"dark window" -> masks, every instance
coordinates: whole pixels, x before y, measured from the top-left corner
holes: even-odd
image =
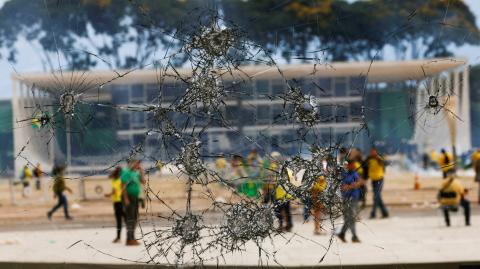
[[[175,86],[175,84],[169,83],[165,83],[162,88],[162,95],[163,99],[162,100],[166,102],[171,102],[175,100],[177,98],[181,96],[181,94],[177,89]]]
[[[240,87],[241,87],[240,93],[242,97],[242,99],[246,100],[250,100],[253,99],[254,91],[252,83],[247,81],[248,82],[244,82],[240,83]]]
[[[225,115],[228,122],[234,125],[237,125],[240,117],[239,112],[240,110],[238,106],[227,106],[226,109]]]
[[[211,126],[216,127],[221,127],[225,125],[223,115],[221,112],[218,111],[214,113],[211,118]]]
[[[336,108],[336,122],[347,122],[349,118],[349,110],[348,105],[338,105]]]
[[[119,129],[122,130],[129,130],[130,128],[130,115],[126,113],[121,113],[119,116]]]
[[[159,147],[159,146],[161,142],[160,138],[156,137],[152,137],[154,138],[149,138],[147,139],[147,143],[148,147],[152,148],[156,148]]]
[[[333,137],[331,132],[329,130],[325,130],[327,131],[321,133],[321,143],[330,146],[335,144],[335,137]]]
[[[362,104],[361,102],[354,102],[350,104],[350,109],[351,121],[359,121],[361,120],[362,112],[361,110]]]
[[[282,80],[273,80],[272,83],[272,95],[276,96],[283,95],[285,92],[285,90],[287,87],[284,81]]]
[[[119,139],[117,142],[117,146],[120,148],[126,149],[130,147],[130,143],[129,139]]]
[[[178,127],[182,128],[181,124],[182,125],[185,124],[185,120],[186,121],[188,117],[186,114],[182,113],[173,112],[169,112],[169,117],[174,124]]]
[[[141,112],[135,112],[131,114],[132,123],[131,124],[133,128],[137,129],[144,128],[145,126],[145,114]]]
[[[143,135],[134,135],[133,138],[133,143],[135,146],[143,144],[145,141],[145,136]]]
[[[147,86],[146,97],[146,101],[150,103],[156,101],[159,95],[159,91],[157,85],[153,84],[151,84]]]
[[[125,104],[129,104],[129,92],[127,86],[123,85],[116,85],[112,86],[112,100],[113,104],[123,105]]]
[[[255,108],[248,107],[244,107],[243,109],[242,107],[240,121],[242,125],[254,125],[255,123]]]
[[[297,136],[296,133],[290,131],[286,131],[288,132],[283,133],[281,137],[282,137],[282,143],[291,143],[297,140]]]
[[[332,87],[331,82],[332,84],[332,79],[330,78],[320,78],[316,84],[317,92],[318,95],[321,96],[331,96],[332,94]]]
[[[339,97],[348,95],[347,94],[347,79],[342,77],[338,77],[340,78],[335,78],[335,96],[339,96]]]
[[[258,98],[266,98],[266,96],[270,95],[269,85],[269,81],[267,80],[257,80],[256,83],[256,90]]]
[[[365,77],[350,77],[350,96],[357,96],[362,94],[363,93],[366,79]]]
[[[202,146],[200,150],[200,154],[203,155],[208,155],[210,154],[209,149],[209,137],[208,133],[204,133],[200,136],[200,140],[202,144]]]
[[[337,132],[335,136],[335,142],[336,144],[347,145],[349,144],[348,137],[345,133],[341,132]]]
[[[272,112],[272,116],[273,124],[285,123],[286,121],[286,117],[284,114],[284,109],[282,105],[275,105],[271,107]]]
[[[208,121],[209,120],[204,117],[199,115],[197,116],[195,116],[195,125],[198,126],[202,126],[206,125]]]
[[[134,104],[143,104],[144,102],[144,88],[142,84],[135,84],[131,86],[131,103]]]
[[[333,116],[332,107],[331,105],[321,105],[319,109],[320,119],[323,121],[329,121],[333,120]]]
[[[270,106],[266,105],[261,105],[257,106],[257,123],[260,124],[269,124],[270,122],[271,117],[270,112]]]
[[[311,81],[304,81],[303,86],[302,84],[302,89],[305,95],[306,94],[317,96],[317,88],[313,81],[309,80]]]
[[[240,91],[239,83],[231,80],[224,80],[222,83],[224,90],[227,93],[226,100],[232,100],[237,98]]]
[[[131,97],[137,99],[143,99],[144,95],[143,89],[144,90],[143,84],[135,84],[131,86]]]

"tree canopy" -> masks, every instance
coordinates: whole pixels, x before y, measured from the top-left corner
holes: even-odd
[[[294,0],[288,1],[266,0],[135,0],[48,0],[42,1],[20,0],[9,0],[0,10],[0,56],[14,62],[18,53],[16,45],[20,39],[25,40],[38,50],[46,68],[53,68],[55,59],[59,56],[66,60],[69,69],[87,69],[103,62],[116,68],[142,67],[169,49],[181,46],[188,29],[199,29],[189,26],[208,22],[208,9],[218,9],[226,20],[225,24],[238,25],[247,32],[249,38],[273,53],[279,53],[286,59],[308,59],[321,54],[331,60],[364,59],[381,58],[383,48],[391,45],[399,58],[410,58],[450,56],[452,47],[467,44],[479,44],[480,32],[475,23],[475,17],[462,0],[374,0],[349,2],[342,0]]]
[[[447,56],[451,54],[449,45],[477,44],[480,40],[480,33],[475,23],[475,17],[464,2],[460,0],[406,0],[402,1],[390,0],[380,0],[358,1],[351,3],[344,1],[327,0],[321,1],[285,1],[279,5],[279,1],[271,0],[256,1],[226,0],[224,6],[228,17],[245,27],[256,41],[273,50],[281,51],[284,57],[288,58],[292,55],[299,55],[308,56],[307,52],[322,49],[334,60],[344,60],[348,58],[371,58],[381,49],[389,44],[400,52],[410,51],[412,58],[424,57]]]

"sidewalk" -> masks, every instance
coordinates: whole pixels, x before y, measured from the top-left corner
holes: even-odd
[[[263,246],[268,252],[278,251],[275,256],[279,264],[286,266],[341,265],[391,264],[404,265],[410,263],[424,263],[433,262],[437,263],[457,261],[479,261],[478,246],[480,239],[480,216],[474,215],[472,221],[473,226],[467,227],[463,226],[461,214],[454,214],[451,228],[446,228],[439,213],[438,216],[420,217],[397,217],[381,220],[364,220],[357,225],[359,237],[363,240],[361,244],[342,243],[334,238],[328,251],[330,236],[313,236],[313,223],[295,223],[293,233],[287,233],[284,237],[276,236],[271,243],[268,239]],[[137,262],[144,262],[148,260],[144,246],[127,247],[122,244],[111,244],[115,232],[113,228],[100,227],[93,229],[78,229],[58,230],[52,224],[52,229],[44,231],[17,231],[0,233],[0,261],[19,262],[95,263],[114,264],[127,264]],[[259,264],[258,249],[254,244],[248,244],[245,251],[227,255],[219,261],[220,265],[249,265],[254,266]],[[276,265],[273,259],[264,257],[262,261],[264,265]],[[215,265],[218,260],[209,260],[206,264]],[[319,263],[320,258],[326,253],[324,262]],[[152,228],[142,227],[147,231]]]

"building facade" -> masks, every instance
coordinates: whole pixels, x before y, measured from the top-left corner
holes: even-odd
[[[246,66],[221,77],[221,83],[228,94],[219,109],[222,120],[207,121],[204,117],[192,117],[190,125],[181,129],[187,133],[200,126],[210,125],[201,137],[205,150],[204,154],[244,154],[254,147],[266,152],[275,150],[289,156],[302,151],[303,144],[298,141],[302,127],[287,117],[292,108],[283,100],[289,85],[301,88],[304,94],[314,97],[323,120],[313,126],[303,139],[309,143],[315,142],[325,145],[355,146],[365,150],[374,145],[382,145],[394,152],[402,149],[405,144],[422,143],[424,138],[418,135],[418,120],[415,116],[421,108],[422,83],[444,76],[451,77],[468,76],[464,60],[437,59],[417,61],[333,63],[327,66],[315,67],[305,64],[280,66],[281,74],[275,66]],[[178,147],[160,144],[159,134],[152,132],[152,114],[142,110],[142,106],[157,104],[159,93],[162,97],[161,106],[167,107],[183,96],[187,89],[186,84],[172,76],[167,74],[160,75],[158,70],[139,70],[119,78],[116,72],[89,72],[86,78],[84,73],[58,74],[53,78],[51,74],[25,74],[21,76],[13,76],[13,111],[15,119],[30,119],[46,108],[55,120],[52,128],[34,129],[28,120],[14,124],[15,152],[20,152],[23,157],[16,160],[16,169],[29,160],[41,160],[47,166],[62,158],[75,171],[88,171],[108,167],[112,160],[124,159],[138,144],[150,159],[167,160]],[[90,86],[84,88],[82,100],[78,105],[79,111],[70,120],[62,119],[53,103],[61,97],[62,89],[76,81],[87,81]],[[466,93],[469,85],[456,86],[453,82],[452,90],[460,97],[459,116],[463,117]],[[185,122],[185,115],[179,113],[170,116],[176,122]],[[471,147],[462,137],[457,147],[462,150]],[[178,70],[176,75],[187,77],[191,76],[191,70]]]

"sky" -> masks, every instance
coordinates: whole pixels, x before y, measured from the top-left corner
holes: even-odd
[[[21,73],[30,72],[42,72],[42,67],[38,52],[37,52],[25,41],[21,41],[17,43],[17,48],[19,52],[17,63],[13,64],[9,63],[4,59],[0,59],[0,99],[9,99],[12,95],[12,87],[11,74],[17,71]],[[468,59],[470,65],[480,64],[480,46],[463,46],[454,50],[457,57],[464,57]],[[480,0],[465,0],[476,17],[477,26],[480,26]],[[0,9],[3,4],[9,0],[0,0]]]

